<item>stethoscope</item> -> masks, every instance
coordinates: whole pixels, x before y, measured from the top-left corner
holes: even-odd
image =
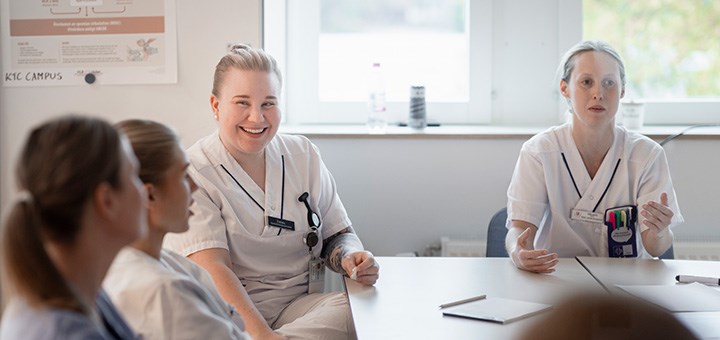
[[[303,238],[303,242],[308,246],[310,252],[312,252],[312,248],[316,246],[319,242],[319,236],[318,229],[321,225],[321,221],[318,214],[315,213],[310,206],[308,201],[309,193],[305,191],[298,199],[298,201],[303,202],[307,210],[307,219],[309,227],[309,230]],[[284,155],[281,155],[282,169],[281,196],[281,202],[280,217],[279,219],[269,216],[268,217],[269,225],[279,228],[277,236],[279,236],[282,230],[285,229],[295,230],[294,223],[295,222],[283,219],[284,209],[285,168]],[[250,194],[234,176],[229,171],[223,164],[220,164],[221,168],[225,171],[242,190],[264,213],[266,211],[261,204],[256,200]]]
[[[592,211],[595,213],[601,202],[605,196],[613,180],[619,166],[621,159],[622,158],[618,158],[618,159],[612,174],[608,183],[597,203]],[[571,179],[578,196],[582,199],[582,195],[579,190],[573,175],[569,167],[569,165],[563,152],[561,152],[561,155],[566,168],[569,175]]]
[[[297,200],[303,202],[307,210],[307,218],[308,224],[310,228],[308,232],[303,239],[305,244],[309,247],[309,251],[312,252],[312,248],[318,244],[319,240],[318,229],[321,225],[321,221],[318,215],[313,211],[308,202],[309,192],[304,192]]]

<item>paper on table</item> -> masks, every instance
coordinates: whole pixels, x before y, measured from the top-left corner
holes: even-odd
[[[705,312],[720,311],[720,291],[702,284],[697,283],[669,285],[615,285],[619,288],[635,296],[656,304],[672,312]]]
[[[488,298],[471,302],[456,306],[446,308],[442,310],[444,315],[454,316],[503,323],[507,323],[537,314],[552,307],[549,305],[517,300],[493,297]]]

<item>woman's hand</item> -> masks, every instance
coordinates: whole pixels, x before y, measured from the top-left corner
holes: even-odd
[[[668,228],[671,223],[674,213],[669,207],[667,193],[663,192],[660,198],[660,202],[650,201],[642,205],[641,210],[641,215],[645,218],[642,223],[643,225],[647,226],[652,233],[659,235]]]
[[[556,253],[549,253],[549,251],[545,249],[539,249],[535,250],[527,246],[531,235],[534,237],[534,233],[532,231],[534,227],[530,226],[520,233],[516,241],[515,245],[510,253],[511,258],[514,264],[519,268],[523,270],[539,273],[551,273],[555,271],[554,267],[559,261]]]
[[[347,275],[352,279],[367,285],[374,285],[379,276],[379,265],[375,260],[373,254],[367,251],[358,251],[347,254],[343,258],[341,264]]]

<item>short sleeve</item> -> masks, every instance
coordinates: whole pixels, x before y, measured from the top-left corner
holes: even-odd
[[[194,176],[192,169],[188,169],[193,179],[198,178],[199,187],[192,195],[194,201],[190,208],[191,214],[189,221],[189,228],[186,232],[177,234],[173,233],[168,233],[165,238],[163,246],[180,254],[186,256],[205,249],[218,248],[229,250],[226,227],[220,208],[213,202],[205,188],[201,186],[202,182],[196,172]]]
[[[332,175],[322,160],[318,148],[308,140],[307,142],[312,146],[310,153],[313,163],[312,167],[314,172],[317,177],[317,184],[320,194],[318,198],[318,212],[320,215],[323,223],[322,230],[322,237],[325,239],[346,228],[352,225],[342,202],[338,194],[336,184]]]
[[[663,192],[667,193],[668,199],[668,206],[674,213],[670,226],[671,228],[685,221],[681,214],[676,194],[673,186],[669,168],[664,150],[658,146],[648,158],[647,164],[642,167],[643,170],[639,185],[637,201],[638,208],[650,201],[655,201],[660,202],[660,197]],[[644,218],[641,214],[639,218],[640,231],[643,232],[649,228],[643,224]]]
[[[539,227],[548,205],[548,198],[544,167],[540,159],[536,153],[530,151],[526,142],[521,151],[507,192],[508,200],[508,222],[506,226],[510,227],[509,221],[514,220],[521,220],[532,224]]]

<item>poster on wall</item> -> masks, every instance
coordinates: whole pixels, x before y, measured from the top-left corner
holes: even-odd
[[[2,46],[2,85],[7,87],[103,84],[161,84],[177,82],[177,49],[175,0],[0,0]]]

